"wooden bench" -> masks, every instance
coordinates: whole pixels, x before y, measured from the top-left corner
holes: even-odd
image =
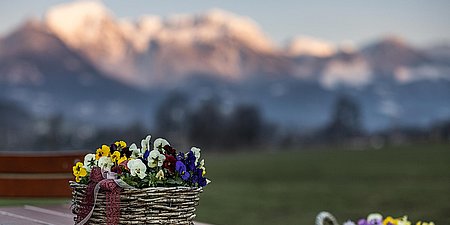
[[[71,191],[67,181],[74,179],[72,173],[72,168],[75,162],[83,160],[85,152],[0,152],[0,197],[71,197]]]

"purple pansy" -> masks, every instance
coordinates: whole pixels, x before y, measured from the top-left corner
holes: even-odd
[[[190,150],[187,154],[187,157],[185,161],[187,167],[189,171],[194,171],[196,166],[195,163],[196,159],[194,153],[191,151]]]
[[[203,177],[201,177],[198,179],[198,183],[200,187],[203,187],[207,185],[207,179]]]
[[[175,168],[177,172],[181,175],[181,178],[185,181],[189,179],[190,175],[190,174],[186,169],[186,167],[183,162],[179,161],[177,161],[176,164],[176,168]]]
[[[361,219],[358,221],[358,225],[369,225],[366,220],[367,219]]]
[[[185,158],[185,154],[181,152],[180,152],[176,155],[176,159],[179,161],[180,161],[184,162]]]
[[[144,159],[147,159],[150,153],[150,151],[148,150],[146,150],[143,156]]]

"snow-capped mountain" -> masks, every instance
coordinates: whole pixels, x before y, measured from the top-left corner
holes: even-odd
[[[162,17],[147,15],[134,20],[117,18],[98,1],[76,1],[50,8],[42,19],[31,19],[0,40],[0,97],[20,102],[35,111],[63,112],[76,118],[87,118],[96,122],[102,121],[107,124],[119,115],[129,120],[148,119],[157,104],[171,88],[183,89],[194,98],[204,98],[205,93],[220,95],[230,104],[242,101],[258,103],[271,120],[313,127],[326,123],[330,108],[337,94],[350,93],[363,103],[368,127],[374,129],[387,126],[393,117],[402,118],[405,123],[425,125],[435,120],[450,118],[450,60],[448,47],[420,49],[397,37],[389,37],[362,47],[341,46],[322,40],[301,36],[294,38],[284,46],[275,43],[249,18],[216,9],[199,14]],[[433,108],[427,112],[422,109],[425,102],[427,108]]]
[[[307,56],[324,57],[328,57],[335,54],[337,50],[337,48],[333,43],[306,36],[299,36],[290,40],[285,47],[285,51],[291,56]]]
[[[152,16],[143,16],[135,22],[117,19],[101,3],[92,1],[81,1],[55,6],[46,13],[43,23],[56,35],[66,42],[70,46],[83,54],[108,75],[125,82],[142,86],[149,86],[155,83],[173,81],[194,74],[211,74],[228,79],[236,80],[259,73],[272,74],[284,73],[285,63],[283,59],[277,52],[275,45],[263,33],[256,24],[248,18],[239,16],[220,10],[211,10],[203,14],[195,15],[181,15],[164,18]]]
[[[60,39],[47,30],[39,21],[29,21],[8,36],[1,40],[0,67],[0,98],[17,103],[38,116],[47,116],[56,112],[61,113],[70,118],[85,118],[102,123],[108,123],[118,114],[122,114],[125,121],[136,116],[135,112],[129,110],[137,105],[139,101],[145,98],[140,91],[109,78],[96,68],[91,62],[69,47]],[[95,115],[103,115],[98,118],[94,118]]]
[[[49,9],[42,20],[32,22],[64,42],[71,50],[88,60],[103,74],[118,81],[145,89],[162,84],[172,84],[194,76],[202,76],[229,81],[242,81],[256,76],[273,77],[292,76],[298,78],[318,81],[326,88],[334,88],[340,85],[355,87],[361,87],[379,79],[387,79],[402,83],[423,79],[450,79],[448,74],[449,66],[442,57],[437,58],[428,51],[415,48],[399,37],[389,37],[360,49],[341,46],[322,40],[304,36],[294,38],[284,46],[278,46],[268,38],[255,22],[248,18],[217,9],[194,15],[176,15],[167,17],[143,16],[135,20],[115,18],[114,14],[97,1],[75,1],[70,3],[55,6]]]

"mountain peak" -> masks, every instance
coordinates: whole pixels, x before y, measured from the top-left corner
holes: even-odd
[[[275,45],[270,38],[266,35],[255,21],[249,17],[243,16],[238,15],[224,10],[218,9],[212,9],[196,16],[196,22],[208,26],[214,27],[217,32],[218,30],[220,34],[231,37],[243,42],[252,48],[258,51],[267,52],[272,52],[276,49]]]
[[[406,46],[408,45],[406,39],[403,38],[403,37],[396,35],[389,35],[381,39],[380,43],[388,44],[393,45],[402,46]]]
[[[54,6],[46,12],[44,21],[48,28],[74,47],[78,47],[80,41],[86,42],[86,41],[96,37],[97,33],[101,31],[102,21],[106,20],[112,17],[112,13],[103,6],[101,2],[95,1],[80,0]],[[80,38],[80,33],[83,33],[83,38]]]
[[[50,8],[47,12],[46,16],[48,17],[59,16],[63,16],[64,14],[69,17],[76,16],[80,19],[87,17],[100,17],[110,13],[108,9],[99,1],[87,0],[80,0],[67,3],[56,5]]]
[[[336,53],[336,49],[335,45],[329,42],[322,40],[306,36],[299,36],[290,40],[286,47],[286,50],[289,55],[296,56],[306,55],[310,56],[323,57],[327,57],[332,55]]]

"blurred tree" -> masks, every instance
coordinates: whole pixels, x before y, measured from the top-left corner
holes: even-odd
[[[171,136],[184,136],[187,128],[186,120],[189,113],[189,105],[188,100],[183,93],[177,92],[171,92],[168,96],[160,105],[157,109],[155,117],[155,123],[156,129],[159,134],[168,138]]]
[[[258,142],[262,133],[263,126],[263,122],[260,111],[256,106],[244,104],[236,106],[236,107],[228,119],[227,128],[226,139],[228,143],[235,146],[237,145],[239,146],[254,145]]]
[[[36,149],[40,150],[55,151],[61,150],[70,146],[69,141],[70,143],[70,135],[64,132],[64,124],[65,120],[62,114],[58,114],[50,117],[44,122],[46,127],[42,132],[36,139],[35,144]]]
[[[197,143],[203,146],[207,146],[220,145],[222,141],[224,126],[224,116],[220,109],[221,103],[219,99],[215,98],[210,99],[205,101],[194,111],[190,115],[188,121],[188,137],[193,143]]]
[[[30,147],[33,137],[30,133],[31,128],[33,128],[33,117],[26,111],[15,103],[10,101],[0,100],[0,150],[15,150],[19,147],[21,148],[26,147]]]
[[[324,135],[327,138],[336,141],[342,140],[360,135],[362,131],[362,125],[360,120],[361,118],[361,114],[360,107],[356,100],[349,96],[345,95],[341,95],[337,100],[334,106],[332,117],[330,124],[325,128]]]

